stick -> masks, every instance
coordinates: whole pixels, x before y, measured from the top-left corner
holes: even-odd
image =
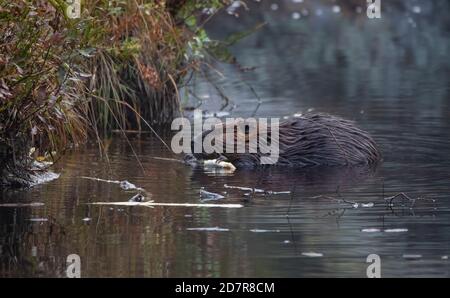
[[[207,204],[185,203],[165,203],[143,202],[95,202],[93,203],[89,203],[87,204],[94,205],[105,205],[128,206],[144,206],[148,207],[161,206],[184,207],[202,207],[215,208],[213,207],[220,208],[241,208],[244,206],[240,204]]]

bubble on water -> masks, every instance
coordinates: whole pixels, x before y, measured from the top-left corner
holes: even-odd
[[[250,232],[259,233],[266,233],[273,232],[278,233],[281,231],[279,230],[274,230],[258,229],[251,229]]]
[[[448,260],[448,256],[446,255],[444,256],[442,256],[441,259],[444,260]]]
[[[293,12],[292,14],[292,18],[296,20],[301,18],[301,14],[298,12]]]
[[[278,10],[279,7],[277,3],[273,3],[273,5],[272,3],[270,7],[272,11],[273,9],[274,11]]]
[[[360,230],[363,232],[369,233],[380,232],[380,229],[374,228],[367,228],[365,229]]]
[[[292,0],[293,3],[303,3],[303,0]]]
[[[91,221],[92,219],[87,217],[85,218],[83,218],[82,221],[87,222]]]
[[[362,13],[363,10],[362,7],[358,6],[357,8],[356,6],[356,12],[358,13]]]
[[[309,14],[309,10],[305,8],[303,10],[302,8],[302,13],[304,16],[308,16]]]
[[[46,222],[49,220],[46,218],[31,218],[29,219],[28,220],[28,221],[35,222]]]
[[[412,11],[417,14],[420,14],[421,12],[421,7],[417,5],[415,6],[413,6]]]
[[[228,228],[212,227],[199,227],[197,228],[187,228],[188,231],[198,231],[215,232],[226,232],[230,230]]]
[[[332,8],[333,13],[336,13],[337,14],[341,12],[341,10],[340,6],[336,5],[335,4]]]
[[[321,16],[323,13],[322,9],[317,9],[315,12],[315,13],[317,16]]]
[[[323,254],[322,253],[310,252],[302,252],[303,257],[304,256],[311,257],[323,257]]]
[[[362,202],[361,207],[366,208],[370,208],[374,206],[374,203],[370,202],[371,203],[363,203]]]
[[[288,244],[292,242],[289,240],[284,240],[283,242],[284,244]]]
[[[395,233],[408,232],[408,229],[406,228],[397,228],[393,229],[385,229],[384,232],[391,233]]]

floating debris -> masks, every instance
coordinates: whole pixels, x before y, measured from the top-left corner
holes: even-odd
[[[120,181],[119,186],[124,190],[133,190],[138,188],[133,184],[125,180],[124,181]]]
[[[259,193],[265,195],[276,195],[289,194],[292,192],[290,191],[267,191],[263,189],[253,188],[247,187],[233,186],[225,184],[224,183],[224,188],[232,189],[236,189],[238,190],[248,192],[243,195],[246,197],[252,196],[250,195],[254,193]]]
[[[363,232],[370,233],[379,232],[382,230],[375,228],[367,228],[365,229],[360,230]]]
[[[281,231],[279,230],[274,230],[258,229],[251,229],[250,232],[259,233],[266,233],[273,232],[277,233]]]
[[[236,189],[244,191],[261,192],[261,193],[265,191],[261,189],[258,189],[246,187],[232,186],[225,184],[224,183],[224,187],[227,188],[232,189]]]
[[[36,168],[39,170],[44,171],[42,172],[36,171],[32,176],[30,186],[34,186],[52,181],[58,179],[60,176],[60,174],[49,171],[46,170],[49,165],[46,166],[42,166],[41,168]],[[33,163],[33,167],[36,167],[35,163],[34,165]],[[43,164],[44,162],[40,163]]]
[[[187,228],[188,231],[198,231],[215,232],[226,232],[230,230],[227,228],[222,228],[215,226],[217,227],[205,227],[191,228]]]
[[[322,253],[310,252],[303,252],[302,254],[303,256],[312,257],[323,257],[323,254]]]
[[[340,6],[336,5],[335,4],[332,8],[333,13],[339,14],[341,11],[341,10]]]
[[[229,162],[223,161],[217,159],[214,159],[210,160],[205,160],[203,163],[204,167],[208,169],[209,168],[217,168],[226,170],[230,172],[234,172],[236,169],[236,168],[233,164]]]
[[[225,111],[218,111],[220,112],[206,113],[205,112],[204,117],[207,118],[215,117],[219,118],[229,116],[230,114],[229,112]]]
[[[29,220],[27,221],[36,222],[46,222],[49,220],[46,218],[31,218],[26,220]]]
[[[142,188],[138,187],[135,185],[131,183],[126,180],[121,181],[117,180],[111,180],[98,178],[92,177],[83,176],[79,178],[86,179],[95,181],[99,181],[101,182],[117,184],[119,185],[121,189],[126,190],[133,190],[146,191]]]
[[[131,198],[130,198],[129,202],[144,202],[145,200],[145,196],[141,194],[137,194],[135,195]]]
[[[237,9],[241,7],[241,1],[233,1],[231,5],[230,6],[226,8],[226,10],[228,14],[238,16],[236,12]]]
[[[397,233],[404,232],[408,232],[408,229],[406,228],[396,228],[394,229],[385,229],[384,232],[391,233]]]
[[[292,19],[297,20],[301,18],[301,14],[298,12],[293,12],[292,15]]]
[[[207,191],[203,189],[200,189],[200,196],[201,200],[205,201],[218,200],[226,198],[223,195]]]
[[[263,193],[266,192],[262,189],[252,188],[246,187],[232,186],[225,184],[224,183],[224,187],[230,189],[237,189],[243,191],[248,191],[258,193]]]
[[[417,14],[420,14],[422,10],[421,7],[416,5],[417,6],[413,6],[412,11]]]
[[[192,203],[156,203],[152,201],[148,202],[99,202],[87,203],[90,205],[104,205],[127,206],[141,206],[148,207],[152,208],[156,206],[169,207],[195,207],[216,208],[241,208],[245,206],[238,204],[212,204],[202,203],[198,204]]]
[[[34,207],[38,207],[46,205],[43,203],[37,202],[35,203],[10,203],[0,204],[0,207]]]
[[[291,194],[291,191],[266,191],[267,194],[272,195],[288,194]]]

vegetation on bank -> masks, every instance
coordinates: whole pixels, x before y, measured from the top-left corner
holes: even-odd
[[[83,0],[80,18],[73,19],[68,17],[66,0],[0,0],[0,184],[26,184],[31,178],[33,164],[37,156],[45,156],[54,161],[67,147],[83,143],[89,134],[97,135],[114,128],[124,129],[141,128],[152,123],[167,123],[180,112],[180,105],[177,87],[189,73],[199,69],[206,51],[217,47],[218,43],[210,41],[195,15],[204,9],[218,10],[229,1],[175,0]]]

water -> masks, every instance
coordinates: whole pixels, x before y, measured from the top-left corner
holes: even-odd
[[[341,6],[338,11],[327,1],[304,1],[300,4],[295,1],[272,1],[278,4],[276,11],[270,8],[271,2],[250,3],[250,13],[238,8],[239,19],[225,13],[208,25],[211,35],[220,37],[263,21],[269,22],[264,28],[232,48],[243,67],[257,67],[254,71],[241,73],[231,66],[220,66],[227,79],[212,76],[232,101],[225,110],[234,116],[251,116],[258,105],[249,83],[263,100],[255,115],[277,117],[310,110],[332,113],[354,120],[373,135],[383,152],[384,162],[378,169],[334,169],[239,171],[227,176],[191,168],[176,162],[151,157],[177,158],[149,133],[127,135],[143,167],[141,168],[127,142],[117,134],[107,142],[109,163],[101,159],[95,144],[68,153],[53,170],[61,175],[59,179],[26,190],[2,192],[0,203],[0,276],[65,276],[67,255],[78,254],[81,258],[81,276],[90,277],[366,277],[367,255],[374,253],[381,257],[382,277],[448,277],[450,272],[448,257],[450,249],[450,64],[448,59],[450,22],[448,18],[449,5],[447,1],[415,1],[409,6],[386,3],[382,20],[369,20],[353,6]],[[136,194],[136,190],[122,190],[118,184],[83,179],[82,176],[128,181],[150,193],[153,201],[161,203],[201,203],[200,189],[221,194],[227,198],[212,203],[244,204],[243,208],[223,208],[99,206],[86,204],[92,202],[125,202]],[[201,97],[210,97],[201,107],[215,113],[221,105],[213,88],[197,80],[196,93]],[[226,188],[224,184],[290,193],[248,195],[248,191]],[[417,201],[395,198],[392,206],[384,199],[402,192]],[[301,18],[292,18],[293,12],[301,12]],[[161,132],[166,140],[170,140],[169,132]]]

